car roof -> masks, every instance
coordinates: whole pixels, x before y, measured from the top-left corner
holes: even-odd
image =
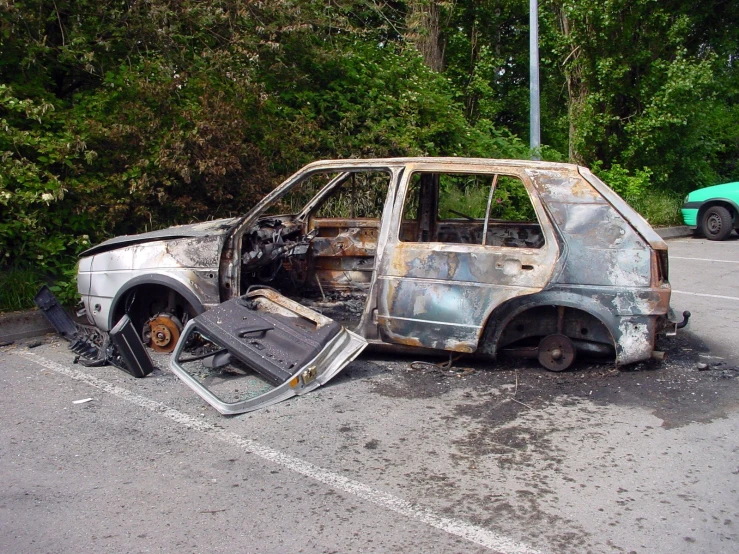
[[[556,162],[530,160],[456,157],[398,157],[396,158],[369,158],[320,160],[306,165],[302,170],[307,170],[331,168],[339,168],[362,167],[414,165],[466,165],[482,167],[489,166],[504,166],[528,169],[545,170],[559,170],[576,171],[579,167],[575,164]]]

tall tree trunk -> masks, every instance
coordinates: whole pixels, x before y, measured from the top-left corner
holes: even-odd
[[[422,55],[427,66],[433,70],[439,72],[443,70],[445,65],[444,53],[445,49],[445,42],[441,30],[442,24],[441,20],[442,12],[441,2],[434,0],[410,0],[409,5],[406,39],[414,45]]]
[[[580,150],[582,139],[578,127],[589,91],[582,75],[581,56],[580,46],[573,43],[571,22],[561,5],[554,4],[554,6],[561,32],[566,42],[570,47],[569,52],[562,64],[566,80],[568,96],[569,146],[568,151],[569,162],[584,164],[585,160]]]

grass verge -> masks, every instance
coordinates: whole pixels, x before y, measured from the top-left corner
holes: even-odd
[[[683,196],[678,193],[667,191],[653,191],[647,194],[643,194],[637,197],[626,198],[626,201],[648,221],[653,227],[679,225],[683,224],[681,209],[683,202]]]
[[[39,289],[46,281],[43,275],[31,269],[19,268],[11,268],[0,269],[0,312],[15,311],[27,309],[34,307],[33,298],[36,293]]]

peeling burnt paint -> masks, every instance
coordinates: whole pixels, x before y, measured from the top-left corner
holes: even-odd
[[[212,267],[218,266],[220,250],[220,242],[218,237],[198,237],[196,238],[182,239],[167,241],[166,246],[166,251],[178,263],[183,267],[189,268]]]
[[[401,158],[370,160],[335,160],[312,163],[296,173],[241,219],[188,227],[114,240],[81,266],[80,288],[87,306],[109,299],[135,275],[164,274],[181,282],[208,306],[245,292],[251,285],[269,283],[309,302],[334,294],[359,294],[365,305],[355,329],[370,342],[495,355],[501,347],[512,348],[551,334],[563,334],[586,352],[614,352],[617,363],[629,363],[650,358],[657,330],[664,326],[669,310],[670,287],[667,278],[667,247],[643,219],[587,169],[573,165],[513,160],[489,160],[454,158]],[[413,172],[494,175],[519,178],[529,195],[538,221],[521,223],[459,219],[433,222],[425,228],[419,221],[404,219],[404,199]],[[388,175],[388,191],[381,218],[316,218],[319,207],[355,173],[367,171]],[[267,210],[293,188],[322,171],[335,176],[298,214],[268,217]],[[425,233],[431,235],[427,242],[416,241]]]
[[[652,353],[654,342],[654,319],[633,317],[621,319],[618,327],[619,335],[617,338],[617,357],[619,364],[628,364],[645,359],[644,352]]]
[[[542,199],[546,202],[591,203],[607,203],[576,171],[550,170],[533,170],[527,171],[529,175],[536,184]]]

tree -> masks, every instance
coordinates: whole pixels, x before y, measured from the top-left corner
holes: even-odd
[[[555,46],[562,65],[567,91],[570,159],[590,164],[600,161],[609,166],[615,163],[633,171],[649,167],[655,184],[684,190],[719,179],[715,160],[725,145],[713,134],[713,127],[722,112],[721,85],[717,75],[727,73],[722,68],[732,49],[737,47],[737,32],[733,25],[716,25],[716,12],[721,12],[726,21],[732,21],[739,14],[734,3],[716,2],[706,6],[680,1],[656,4],[650,0],[568,1],[555,0],[545,5],[560,27]]]

